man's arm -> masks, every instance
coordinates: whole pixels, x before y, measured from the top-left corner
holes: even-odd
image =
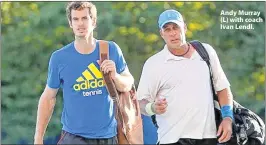
[[[159,83],[160,81],[159,80],[160,76],[157,75],[159,74],[154,74],[155,70],[158,70],[154,66],[155,63],[151,62],[154,61],[149,59],[144,64],[138,87],[137,92],[138,101],[140,106],[140,110],[143,115],[150,116],[155,114],[159,114],[157,115],[164,113],[166,110],[167,102],[166,100],[162,100],[157,98],[157,94],[160,87]]]
[[[56,95],[58,91],[58,89],[53,89],[46,86],[46,87],[39,100],[37,115],[36,127],[34,139],[34,144],[43,144],[43,138],[48,124],[52,115],[56,101]]]
[[[150,103],[148,100],[144,99],[140,100],[139,99],[140,110],[142,114],[147,116],[151,116],[151,114],[147,113],[146,109],[145,109],[147,104]]]
[[[217,91],[218,100],[221,107],[221,111],[223,116],[224,114],[223,118],[227,118],[231,120],[232,122],[233,118],[230,118],[226,112],[228,112],[229,109],[230,111],[231,112],[232,112],[233,106],[233,97],[232,93],[230,89],[230,87],[228,87],[219,91]],[[233,115],[232,114],[232,113],[229,114]],[[230,116],[232,117],[234,116]],[[225,117],[226,116],[228,117]]]
[[[111,77],[113,80],[118,91],[123,92],[129,91],[131,88],[134,82],[134,78],[133,77],[129,71],[127,67],[126,67],[124,71],[119,74],[118,72],[117,74],[116,67],[114,61],[110,60],[104,60],[101,64],[100,61],[96,61],[100,64],[101,70],[104,73],[108,73],[110,72]]]
[[[217,133],[218,138],[219,136],[218,142],[220,143],[228,141],[231,137],[232,131],[233,111],[232,109],[233,101],[233,96],[230,89],[230,84],[222,68],[217,54],[215,50],[209,45],[207,45],[207,48],[209,48],[208,52],[210,57],[211,68],[213,75],[213,80],[214,88],[217,93],[218,98],[220,106],[221,106],[221,112],[223,120],[220,124]]]
[[[116,73],[116,74],[113,80],[114,80],[115,85],[118,91],[123,92],[129,91],[131,89],[134,82],[134,78],[133,77],[127,68],[120,74]]]
[[[232,111],[233,105],[233,96],[231,92],[230,87],[229,87],[217,92],[217,94],[220,106],[221,106],[221,111],[223,119],[223,120],[219,126],[217,133],[217,136],[220,136],[218,140],[219,142],[220,143],[225,142],[229,140],[230,140],[232,132],[233,113],[233,109]]]
[[[145,99],[139,100],[140,108],[142,114],[148,116],[154,115],[155,114],[159,115],[165,113],[167,110],[168,103],[166,99],[165,98],[163,99],[158,99],[158,98],[154,101],[156,102],[149,102],[149,101]]]
[[[233,96],[231,92],[230,87],[229,87],[227,88],[226,88],[220,91],[217,91],[217,94],[220,106],[228,105],[233,106]]]

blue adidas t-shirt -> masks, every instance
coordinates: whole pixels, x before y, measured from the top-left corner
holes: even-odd
[[[103,77],[100,71],[99,65],[96,60],[99,60],[99,44],[97,40],[95,50],[89,54],[82,54],[77,51],[74,46],[74,42],[73,42],[62,48],[54,52],[51,56],[49,64],[47,84],[51,88],[63,88],[63,110],[61,120],[64,130],[73,134],[85,137],[86,138],[109,138],[115,136],[117,133],[117,123],[115,119],[112,99],[111,99],[103,82]],[[121,50],[116,43],[111,41],[109,44],[109,58],[115,62],[117,73],[123,72],[127,66]]]

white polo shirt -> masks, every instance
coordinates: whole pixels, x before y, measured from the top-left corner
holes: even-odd
[[[216,138],[216,129],[214,111],[213,100],[210,79],[209,69],[206,63],[195,50],[191,58],[187,58],[174,56],[165,45],[164,49],[151,57],[145,62],[137,91],[138,100],[146,99],[151,102],[155,101],[156,98],[161,96],[166,98],[168,104],[167,111],[163,114],[155,116],[159,127],[158,130],[158,142],[164,144],[175,143],[181,138],[191,138],[195,139],[210,138]],[[214,81],[214,86],[216,91],[219,91],[230,86],[228,81],[221,66],[216,52],[209,44],[203,43],[203,45],[206,49],[209,55]]]

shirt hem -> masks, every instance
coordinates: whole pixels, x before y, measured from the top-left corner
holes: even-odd
[[[116,136],[117,134],[117,132],[112,133],[104,135],[100,135],[99,133],[98,137],[96,134],[96,136],[88,135],[81,134],[72,132],[73,131],[70,131],[67,129],[63,127],[62,130],[63,130],[74,135],[80,136],[88,139],[98,139],[111,138]]]

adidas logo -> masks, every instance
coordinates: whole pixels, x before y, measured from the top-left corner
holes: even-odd
[[[105,85],[104,83],[102,74],[100,70],[93,64],[95,63],[92,63],[88,65],[88,69],[82,72],[82,76],[81,76],[75,81],[77,82],[73,87],[73,88],[75,91],[86,90],[91,88],[95,88],[102,87]]]

